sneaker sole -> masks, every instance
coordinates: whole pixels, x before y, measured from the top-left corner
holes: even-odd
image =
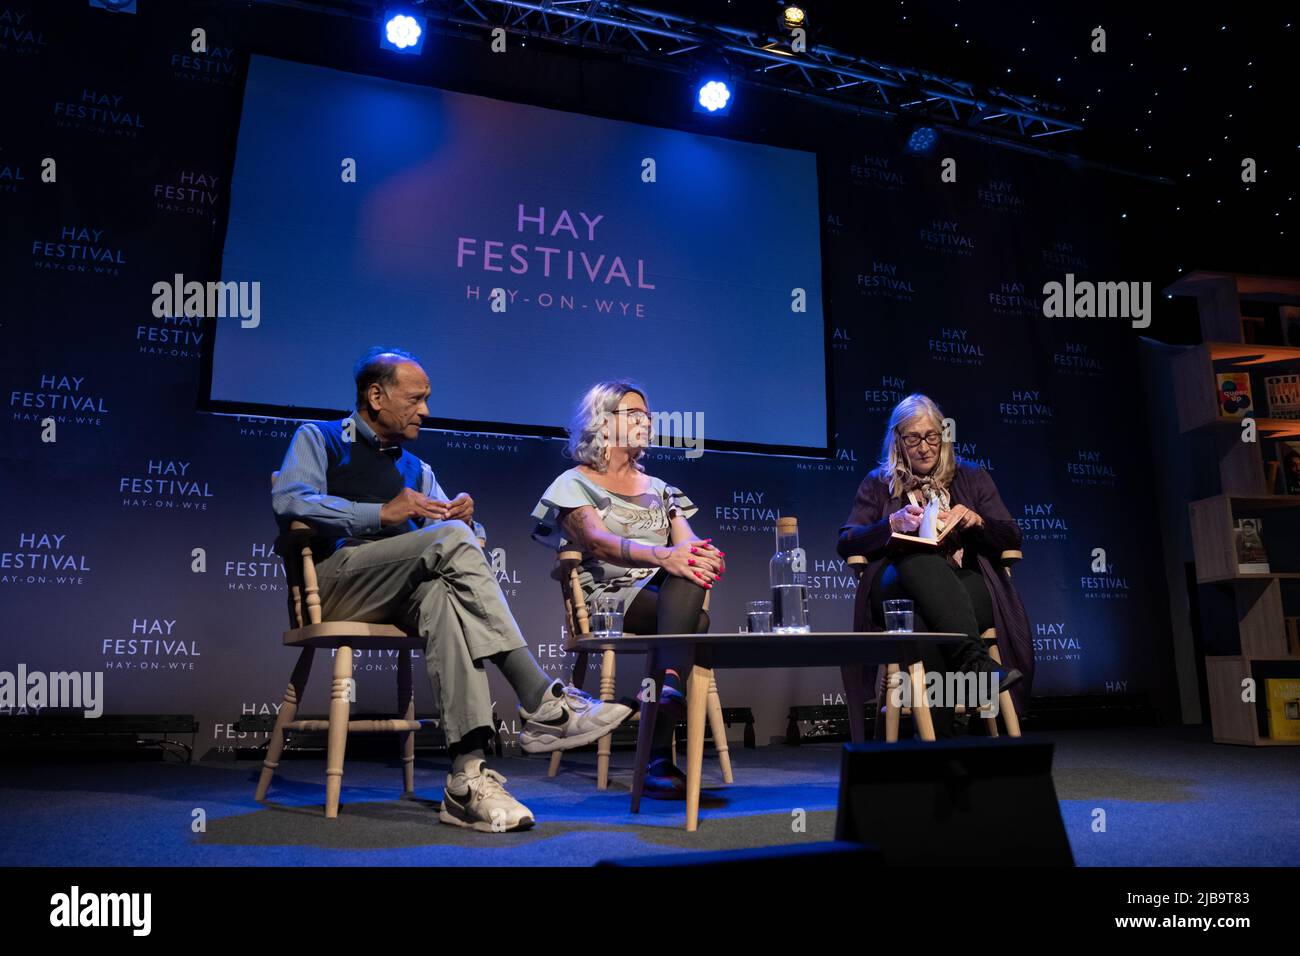
[[[504,829],[495,829],[490,822],[482,821],[473,821],[463,820],[449,813],[445,810],[439,810],[439,820],[443,823],[452,825],[462,828],[472,829],[479,832],[496,833],[516,832],[529,829],[535,825],[535,821],[531,818],[526,818],[515,825]]]

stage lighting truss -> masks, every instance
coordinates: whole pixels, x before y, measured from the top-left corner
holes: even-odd
[[[911,68],[899,67],[847,54],[810,40],[807,52],[792,54],[787,30],[767,35],[610,0],[426,0],[421,9],[429,19],[464,28],[490,29],[501,26],[511,34],[619,55],[637,63],[690,73],[692,56],[713,53],[724,55],[731,66],[733,80],[808,98],[837,107],[880,116],[910,115],[961,132],[979,133],[1006,140],[1032,141],[1080,130],[1082,125],[1062,118],[1063,108],[998,88],[980,89],[974,84]]]
[[[1064,108],[997,87],[984,87],[919,69],[896,66],[842,52],[810,40],[806,52],[792,53],[789,31],[776,28],[769,35],[610,0],[410,0],[432,29],[460,35],[502,28],[511,36],[604,52],[638,64],[689,74],[695,57],[708,54],[724,55],[732,65],[735,84],[753,85],[859,113],[889,118],[903,116],[940,126],[943,133],[990,139],[1044,153],[1048,144],[1035,141],[1081,130],[1083,125],[1063,119]],[[373,0],[252,0],[258,2],[356,18],[359,9],[370,7],[376,20],[388,4]]]

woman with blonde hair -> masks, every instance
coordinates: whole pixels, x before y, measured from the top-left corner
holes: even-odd
[[[651,440],[651,418],[644,388],[629,381],[597,382],[579,401],[569,429],[567,453],[577,464],[553,480],[532,512],[535,539],[557,550],[573,545],[585,554],[578,576],[588,605],[598,596],[613,596],[622,602],[625,630],[638,634],[701,633],[708,631],[709,617],[703,609],[704,593],[715,585],[725,571],[724,554],[707,539],[699,539],[687,521],[698,509],[681,490],[647,474],[640,460]],[[680,662],[669,661],[660,699],[662,719],[657,721],[644,791],[647,796],[668,799],[685,798],[685,775],[672,764],[670,753],[674,722],[684,717]]]
[[[912,393],[894,407],[885,432],[879,465],[861,481],[850,515],[840,533],[837,549],[841,557],[860,555],[869,559],[856,596],[854,629],[861,631],[883,630],[883,601],[904,597],[914,601],[914,629],[963,633],[967,640],[926,657],[927,671],[997,672],[1000,688],[1010,690],[1018,710],[1023,710],[1033,672],[1033,652],[1028,620],[1022,603],[1000,563],[1001,552],[1020,548],[1020,528],[1005,506],[985,468],[958,459],[946,434],[942,410],[926,395]],[[926,504],[937,501],[940,530],[950,522],[956,523],[937,550],[903,550],[890,540],[893,533],[917,534]],[[950,736],[954,712],[949,706],[934,710],[936,735]],[[996,627],[1001,666],[989,655],[980,636],[989,627]]]

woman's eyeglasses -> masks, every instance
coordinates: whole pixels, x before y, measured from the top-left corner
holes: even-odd
[[[942,441],[941,435],[937,432],[931,431],[923,435],[914,433],[901,433],[900,437],[907,448],[917,448],[924,442],[932,447],[936,447],[940,445]]]
[[[650,422],[650,416],[648,412],[640,409],[625,409],[621,408],[616,410],[617,413],[633,424],[641,424]]]

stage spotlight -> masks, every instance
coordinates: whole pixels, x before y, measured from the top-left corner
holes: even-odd
[[[695,110],[712,115],[724,115],[729,113],[733,99],[732,93],[729,82],[725,79],[714,77],[707,77],[702,79],[698,85],[696,93]]]
[[[932,152],[938,141],[938,132],[934,127],[922,125],[913,129],[906,143],[905,151],[910,154],[923,156],[928,155]]]
[[[417,55],[421,53],[426,32],[426,19],[404,10],[391,9],[386,11],[381,19],[381,30],[380,47],[399,53]]]
[[[798,6],[790,5],[786,5],[783,10],[782,19],[784,26],[788,29],[792,29],[800,27],[806,27],[806,13],[804,9]]]

